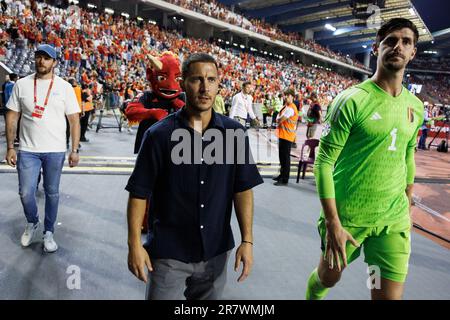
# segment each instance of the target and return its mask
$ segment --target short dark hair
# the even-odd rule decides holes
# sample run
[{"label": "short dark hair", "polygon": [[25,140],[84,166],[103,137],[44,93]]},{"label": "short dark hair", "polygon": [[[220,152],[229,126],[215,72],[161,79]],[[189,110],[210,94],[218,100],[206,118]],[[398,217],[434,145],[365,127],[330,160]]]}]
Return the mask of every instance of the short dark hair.
[{"label": "short dark hair", "polygon": [[247,81],[246,81],[242,84],[242,88],[246,87],[247,85],[251,85],[251,82]]},{"label": "short dark hair", "polygon": [[194,63],[200,63],[198,62],[209,63],[213,63],[216,67],[218,72],[219,70],[216,60],[211,55],[204,53],[193,53],[185,60],[184,61],[182,65],[182,75],[183,79],[186,79],[188,72],[189,74],[190,65]]},{"label": "short dark hair", "polygon": [[18,75],[15,73],[10,73],[9,75],[10,81],[16,81],[18,79]]},{"label": "short dark hair", "polygon": [[290,95],[294,98],[295,98],[295,91],[292,89],[287,89],[284,93],[285,96]]},{"label": "short dark hair", "polygon": [[416,26],[415,27],[414,23],[407,19],[403,18],[393,18],[387,22],[382,25],[378,31],[376,37],[376,44],[378,45],[385,39],[388,34],[394,31],[405,28],[408,28],[413,31],[414,35],[414,44],[417,44],[419,36],[419,33]]}]

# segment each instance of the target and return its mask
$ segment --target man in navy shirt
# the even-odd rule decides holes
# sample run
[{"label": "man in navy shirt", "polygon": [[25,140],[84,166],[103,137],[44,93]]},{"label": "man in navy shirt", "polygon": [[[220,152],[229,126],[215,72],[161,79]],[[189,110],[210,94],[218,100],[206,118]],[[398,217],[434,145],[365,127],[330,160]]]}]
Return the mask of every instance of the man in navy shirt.
[{"label": "man in navy shirt", "polygon": [[[184,61],[182,68],[182,87],[186,94],[187,103],[184,108],[160,121],[147,130],[138,155],[135,167],[126,187],[130,194],[128,204],[128,267],[137,278],[147,283],[147,299],[218,299],[222,294],[226,279],[226,266],[230,250],[235,246],[230,224],[233,202],[241,234],[241,243],[236,251],[235,272],[243,263],[243,269],[238,281],[242,281],[249,275],[253,262],[253,195],[252,188],[263,182],[252,159],[247,135],[243,126],[237,122],[212,110],[219,83],[218,67],[214,58],[206,54],[193,54]],[[141,223],[145,213],[147,197],[151,198],[148,219],[149,232],[145,249],[141,242]],[[145,268],[149,270],[149,282]]]}]

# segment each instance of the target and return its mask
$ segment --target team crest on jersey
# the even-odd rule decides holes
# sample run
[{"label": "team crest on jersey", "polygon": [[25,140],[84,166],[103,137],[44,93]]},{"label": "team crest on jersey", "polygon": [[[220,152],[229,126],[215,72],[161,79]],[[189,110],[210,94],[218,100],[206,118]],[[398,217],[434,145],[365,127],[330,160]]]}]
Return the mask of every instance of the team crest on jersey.
[{"label": "team crest on jersey", "polygon": [[323,128],[321,136],[324,137],[328,135],[330,133],[331,129],[330,123],[326,123],[324,127]]}]

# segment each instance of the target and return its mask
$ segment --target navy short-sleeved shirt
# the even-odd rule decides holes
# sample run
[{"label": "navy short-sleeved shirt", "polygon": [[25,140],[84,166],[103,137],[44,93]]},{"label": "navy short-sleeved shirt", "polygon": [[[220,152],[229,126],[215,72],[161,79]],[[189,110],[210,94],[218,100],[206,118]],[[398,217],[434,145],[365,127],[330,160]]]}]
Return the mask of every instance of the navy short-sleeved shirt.
[{"label": "navy short-sleeved shirt", "polygon": [[[234,242],[230,223],[234,194],[264,183],[252,159],[247,135],[243,126],[228,117],[213,112],[209,126],[202,135],[189,127],[186,118],[186,111],[182,109],[160,121],[147,130],[138,155],[135,167],[126,187],[132,196],[150,199],[148,240],[145,246],[152,258],[174,259],[185,262],[196,262],[208,260],[233,248]],[[191,160],[181,164],[178,156],[184,157],[190,154],[188,148],[180,151],[181,142],[190,146]],[[225,142],[222,148],[217,146],[221,139]],[[183,140],[178,133],[185,133]],[[194,146],[201,146],[195,149],[201,152],[195,152]],[[246,155],[245,159],[241,156],[243,151]]]}]

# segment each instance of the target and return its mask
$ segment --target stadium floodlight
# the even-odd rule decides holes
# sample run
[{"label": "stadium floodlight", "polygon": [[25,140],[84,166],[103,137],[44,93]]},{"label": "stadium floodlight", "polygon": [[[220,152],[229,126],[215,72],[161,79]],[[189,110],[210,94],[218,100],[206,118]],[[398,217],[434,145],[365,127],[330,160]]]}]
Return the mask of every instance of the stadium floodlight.
[{"label": "stadium floodlight", "polygon": [[143,21],[143,18],[142,18],[138,16],[136,19],[139,21]]},{"label": "stadium floodlight", "polygon": [[279,58],[282,59],[283,59],[283,56],[280,55]]},{"label": "stadium floodlight", "polygon": [[297,63],[300,63],[300,60],[297,60]]},{"label": "stadium floodlight", "polygon": [[184,22],[184,19],[182,18],[179,20],[182,22]]},{"label": "stadium floodlight", "polygon": [[228,41],[224,42],[228,45],[231,43]]},{"label": "stadium floodlight", "polygon": [[79,1],[77,0],[71,0],[70,2],[74,5],[78,5],[79,3]]},{"label": "stadium floodlight", "polygon": [[173,20],[177,20],[177,19],[174,15]]},{"label": "stadium floodlight", "polygon": [[127,13],[122,12],[121,15],[122,16],[128,19],[130,15]]},{"label": "stadium floodlight", "polygon": [[157,24],[156,21],[152,20],[149,20],[149,23],[155,25]]},{"label": "stadium floodlight", "polygon": [[362,45],[362,46],[365,50],[367,47],[367,45]]},{"label": "stadium floodlight", "polygon": [[89,3],[88,2],[87,7],[91,9],[95,9],[98,7],[96,5]]},{"label": "stadium floodlight", "polygon": [[433,41],[432,39],[431,44],[434,44],[434,40]]},{"label": "stadium floodlight", "polygon": [[237,43],[233,43],[233,45],[237,47],[239,45]]},{"label": "stadium floodlight", "polygon": [[111,14],[114,14],[114,10],[110,8],[105,8],[104,11],[105,13],[113,15]]},{"label": "stadium floodlight", "polygon": [[409,12],[412,16],[416,16],[416,12],[415,12],[414,8],[409,8]]},{"label": "stadium floodlight", "polygon": [[294,52],[289,53],[292,55],[294,55]]},{"label": "stadium floodlight", "polygon": [[267,55],[267,51],[264,51],[264,54]]},{"label": "stadium floodlight", "polygon": [[240,46],[241,49],[244,49],[245,47],[242,43]]},{"label": "stadium floodlight", "polygon": [[325,23],[325,28],[329,30],[334,32],[335,30],[336,32],[337,28],[333,26],[332,25],[327,23],[326,25]]}]

